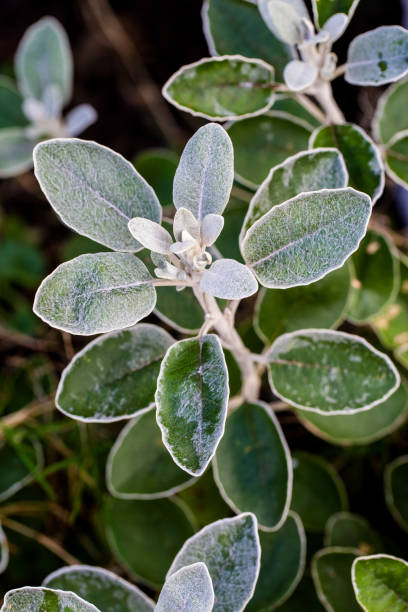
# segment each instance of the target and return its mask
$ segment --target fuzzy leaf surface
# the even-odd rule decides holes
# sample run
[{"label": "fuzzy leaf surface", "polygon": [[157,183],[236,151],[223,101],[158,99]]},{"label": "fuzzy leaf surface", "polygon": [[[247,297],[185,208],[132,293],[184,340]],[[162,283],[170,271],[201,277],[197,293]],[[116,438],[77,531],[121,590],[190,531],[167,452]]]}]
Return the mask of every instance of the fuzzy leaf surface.
[{"label": "fuzzy leaf surface", "polygon": [[71,592],[50,589],[43,587],[23,587],[6,592],[1,612],[17,611],[38,612],[62,612],[101,612],[98,608]]},{"label": "fuzzy leaf surface", "polygon": [[32,167],[32,155],[35,144],[33,140],[27,137],[24,129],[19,127],[9,127],[0,130],[0,178],[9,178],[24,173]]},{"label": "fuzzy leaf surface", "polygon": [[203,291],[221,299],[242,299],[254,294],[258,290],[258,285],[254,275],[250,269],[244,265],[232,259],[219,259],[214,262],[209,269],[205,271],[200,283],[200,286]]},{"label": "fuzzy leaf surface", "polygon": [[214,603],[214,592],[210,575],[206,566],[204,563],[200,562],[181,568],[167,579],[159,597],[156,608],[156,612],[184,612],[188,610],[196,610],[202,612],[212,612]]}]

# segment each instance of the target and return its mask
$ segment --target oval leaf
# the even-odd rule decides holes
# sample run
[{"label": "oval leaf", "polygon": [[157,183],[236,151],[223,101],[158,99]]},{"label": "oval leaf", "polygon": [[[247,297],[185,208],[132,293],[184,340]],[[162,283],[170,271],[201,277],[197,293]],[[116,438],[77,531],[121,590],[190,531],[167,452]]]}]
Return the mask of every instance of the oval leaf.
[{"label": "oval leaf", "polygon": [[312,575],[318,597],[325,609],[334,612],[362,612],[355,598],[350,576],[353,562],[357,557],[360,552],[356,549],[351,548],[330,547],[321,550],[313,556],[311,567]]},{"label": "oval leaf", "polygon": [[337,327],[345,316],[349,300],[351,276],[350,271],[350,266],[346,263],[343,267],[330,273],[322,279],[309,285],[285,289],[262,289],[259,294],[256,305],[255,328],[259,336],[266,344],[270,344],[281,334],[308,328],[324,328]]},{"label": "oval leaf", "polygon": [[140,589],[106,569],[84,565],[64,567],[48,575],[43,582],[43,586],[64,591],[71,591],[102,610],[112,609],[116,612],[149,612],[154,610],[154,602],[143,593]]},{"label": "oval leaf", "polygon": [[342,332],[326,330],[311,330],[294,332],[280,336],[273,344],[268,356],[270,363],[270,383],[273,391],[282,399],[299,408],[323,414],[353,414],[362,410],[366,410],[386,400],[400,385],[400,377],[389,357],[373,348],[364,338]]},{"label": "oval leaf", "polygon": [[26,98],[34,98],[41,101],[49,86],[56,85],[64,101],[68,102],[71,96],[73,72],[72,57],[69,43],[66,32],[60,23],[54,17],[44,17],[27,29],[18,47],[15,58],[15,70],[20,90]]},{"label": "oval leaf", "polygon": [[306,124],[285,113],[272,112],[260,117],[256,117],[233,123],[228,129],[233,145],[235,154],[235,170],[237,180],[250,188],[256,189],[269,173],[271,168],[281,163],[290,155],[307,149],[310,135],[310,127]]},{"label": "oval leaf", "polygon": [[325,532],[325,545],[328,546],[352,547],[360,550],[362,554],[371,554],[383,548],[383,544],[378,534],[373,530],[371,526],[365,518],[358,515],[347,512],[338,512],[330,517],[326,525]]},{"label": "oval leaf", "polygon": [[256,279],[250,269],[244,265],[232,259],[219,259],[214,262],[209,270],[205,271],[200,282],[200,286],[203,291],[219,298],[233,300],[246,298],[256,293],[258,286]]},{"label": "oval leaf", "polygon": [[336,14],[341,13],[346,14],[350,20],[360,0],[312,0],[313,10],[316,24],[319,28],[323,28],[327,21]]},{"label": "oval leaf", "polygon": [[368,194],[375,203],[382,194],[385,182],[383,165],[380,154],[375,144],[361,128],[354,124],[344,124],[342,125],[333,125],[317,128],[311,136],[310,146],[314,148],[319,147],[336,147],[343,155],[349,175],[349,186]]},{"label": "oval leaf", "polygon": [[394,519],[403,530],[408,532],[408,488],[407,484],[408,468],[408,456],[404,455],[396,459],[387,465],[384,472],[385,497],[388,508]]},{"label": "oval leaf", "polygon": [[295,91],[301,91],[313,85],[318,76],[318,70],[314,63],[296,60],[292,60],[285,68],[284,74],[285,82],[290,90]]},{"label": "oval leaf", "polygon": [[294,452],[293,457],[293,492],[291,508],[299,514],[307,531],[316,532],[323,532],[326,524],[331,515],[347,508],[347,494],[343,482],[332,465],[322,458],[318,456],[303,452]]},{"label": "oval leaf", "polygon": [[[302,42],[302,17],[307,19],[308,15],[302,0],[259,0],[259,10],[265,22],[272,32],[281,40],[289,44],[294,45]],[[296,9],[300,6],[304,11]]]},{"label": "oval leaf", "polygon": [[408,187],[408,130],[396,134],[388,144],[385,153],[386,167],[388,175],[398,184],[407,189]]},{"label": "oval leaf", "polygon": [[211,334],[205,336],[181,341],[170,347],[162,363],[158,380],[156,396],[157,412],[157,421],[162,432],[163,441],[176,464],[193,476],[198,476],[204,472],[215,451],[224,430],[228,398],[228,373],[221,345],[217,336]]},{"label": "oval leaf", "polygon": [[156,298],[155,290],[151,283],[152,279],[147,269],[141,261],[131,254],[107,252],[80,256],[59,266],[55,271],[42,282],[35,296],[34,311],[39,317],[52,326],[74,334],[90,335],[132,326],[151,312],[155,306]]},{"label": "oval leaf", "polygon": [[239,612],[243,610],[253,594],[259,572],[260,556],[260,549],[256,518],[253,514],[247,513],[233,518],[223,519],[207,526],[186,541],[174,560],[168,572],[168,577],[184,566],[201,561],[206,565],[212,580],[215,596],[215,603],[212,612]]},{"label": "oval leaf", "polygon": [[63,372],[56,394],[56,405],[66,416],[87,422],[108,422],[129,418],[148,409],[153,404],[161,360],[174,340],[167,332],[156,326],[147,324],[141,324],[132,328],[115,332],[100,337],[90,343],[78,353]]},{"label": "oval leaf", "polygon": [[255,513],[261,529],[274,531],[280,528],[286,519],[290,504],[292,488],[292,468],[289,450],[278,421],[270,409],[264,404],[246,403],[237,408],[227,419],[225,433],[218,447],[214,462],[214,476],[222,496],[235,512],[249,511]]},{"label": "oval leaf", "polygon": [[405,81],[399,82],[388,88],[386,90],[377,103],[377,108],[373,123],[373,130],[376,140],[385,144],[389,142],[397,133],[408,129],[408,118],[405,112],[408,93],[408,78]]},{"label": "oval leaf", "polygon": [[50,589],[42,587],[24,587],[6,592],[1,612],[20,611],[38,612],[49,611],[58,611],[62,610],[72,612],[101,612],[93,605],[71,592]]},{"label": "oval leaf", "polygon": [[188,610],[196,610],[202,612],[212,612],[214,603],[214,592],[210,575],[206,565],[200,562],[181,568],[167,579],[159,597],[156,608],[156,612],[184,612]]},{"label": "oval leaf", "polygon": [[106,472],[107,487],[113,496],[124,499],[153,499],[170,496],[190,485],[195,481],[191,477],[187,476],[185,471],[179,469],[170,456],[161,439],[160,430],[157,425],[154,407],[146,413],[138,417],[127,425],[122,431],[111,450],[107,461]]},{"label": "oval leaf", "polygon": [[352,579],[355,595],[363,610],[370,612],[381,612],[388,610],[395,612],[405,612],[407,608],[408,592],[408,562],[393,556],[381,554],[355,559],[352,566]]},{"label": "oval leaf", "polygon": [[296,196],[300,193],[315,191],[322,189],[335,189],[347,187],[348,182],[348,175],[342,155],[334,148],[323,148],[312,151],[304,151],[288,158],[281,164],[273,168],[252,199],[244,222],[240,238],[243,239],[246,232],[254,223],[275,206],[284,202]]},{"label": "oval leaf", "polygon": [[193,528],[181,502],[164,499],[149,501],[128,501],[109,498],[106,509],[106,522],[108,538],[113,551],[121,563],[135,579],[156,587],[164,583],[166,572],[180,547],[193,534]]},{"label": "oval leaf", "polygon": [[366,230],[371,211],[371,202],[368,196],[350,188],[345,189],[323,190],[301,194],[284,203],[274,207],[254,224],[247,233],[241,245],[242,254],[247,264],[253,271],[262,285],[269,288],[287,288],[299,285],[306,285],[322,278],[333,269],[340,268],[348,257],[356,250]]},{"label": "oval leaf", "polygon": [[35,142],[26,136],[25,129],[21,128],[9,127],[0,130],[0,178],[9,178],[24,173],[32,167],[32,155]]},{"label": "oval leaf", "polygon": [[260,531],[259,533],[262,556],[261,568],[254,595],[246,608],[246,612],[258,612],[275,609],[290,597],[301,579],[304,570],[306,551],[306,538],[301,520],[295,513],[291,512],[279,530],[275,532],[268,532]]},{"label": "oval leaf", "polygon": [[247,59],[239,55],[227,55],[222,57],[206,58],[182,67],[167,81],[162,91],[165,98],[179,109],[186,111],[193,115],[220,121],[243,118],[260,114],[269,109],[273,102],[274,69],[262,60],[252,59]]},{"label": "oval leaf", "polygon": [[368,86],[378,86],[395,81],[408,74],[407,60],[408,56],[408,31],[400,26],[382,26],[358,36],[350,44],[348,52],[347,67],[345,75],[345,80],[352,84]]},{"label": "oval leaf", "polygon": [[133,166],[120,155],[99,144],[78,139],[64,139],[60,138],[43,142],[37,145],[34,152],[34,164],[35,174],[42,190],[56,212],[68,227],[114,250],[134,252],[142,248],[141,244],[135,241],[128,229],[128,223],[131,218],[141,216],[160,223],[161,207],[155,193]]},{"label": "oval leaf", "polygon": [[174,151],[167,149],[152,148],[144,150],[133,159],[133,163],[136,169],[154,190],[162,206],[173,206],[172,192],[174,177],[179,161],[179,156]]}]

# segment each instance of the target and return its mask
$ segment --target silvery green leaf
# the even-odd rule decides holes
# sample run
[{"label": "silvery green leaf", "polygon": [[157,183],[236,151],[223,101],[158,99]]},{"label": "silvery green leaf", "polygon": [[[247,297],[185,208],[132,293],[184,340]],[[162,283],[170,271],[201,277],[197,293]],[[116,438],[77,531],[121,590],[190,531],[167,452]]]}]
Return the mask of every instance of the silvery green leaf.
[{"label": "silvery green leaf", "polygon": [[333,16],[341,13],[346,15],[349,22],[353,15],[360,1],[361,0],[312,0],[313,11],[316,25],[319,28],[325,28],[328,21]]},{"label": "silvery green leaf", "polygon": [[0,130],[7,128],[24,127],[29,123],[22,110],[23,98],[18,91],[12,79],[6,76],[0,75]]},{"label": "silvery green leaf", "polygon": [[146,248],[154,252],[161,254],[165,254],[169,253],[170,247],[174,241],[166,229],[157,223],[148,219],[141,217],[135,217],[129,221],[128,226],[130,232],[135,239]]},{"label": "silvery green leaf", "polygon": [[60,612],[61,610],[72,612],[103,612],[74,593],[60,590],[49,589],[44,587],[23,587],[8,591],[5,595],[3,605],[0,612],[8,612],[12,611],[27,612]]},{"label": "silvery green leaf", "polygon": [[324,23],[323,27],[323,31],[328,33],[332,42],[335,42],[342,35],[346,28],[348,23],[349,19],[347,15],[343,13],[335,13]]},{"label": "silvery green leaf", "polygon": [[220,215],[213,214],[209,214],[204,217],[201,224],[201,239],[204,245],[209,246],[215,243],[222,230],[224,226],[224,218]]},{"label": "silvery green leaf", "polygon": [[345,78],[350,84],[378,86],[398,80],[408,74],[408,30],[399,26],[383,26],[358,36],[351,43],[348,52],[347,67]]},{"label": "silvery green leaf", "polygon": [[253,594],[259,572],[261,552],[259,542],[256,516],[250,513],[244,513],[232,518],[223,519],[210,524],[187,540],[176,556],[168,572],[168,577],[184,566],[201,561],[206,564],[213,583],[215,598],[213,612],[242,612]]},{"label": "silvery green leaf", "polygon": [[26,132],[24,128],[11,127],[0,129],[0,178],[6,178],[15,176],[23,173],[32,167],[32,155],[35,143],[32,139],[27,137]]},{"label": "silvery green leaf", "polygon": [[228,372],[221,344],[217,336],[212,334],[180,341],[170,347],[162,362],[156,390],[157,421],[162,433],[164,443],[176,464],[193,476],[199,476],[204,472],[215,451],[224,431],[228,398]]},{"label": "silvery green leaf", "polygon": [[214,592],[210,575],[205,563],[199,562],[181,568],[173,574],[168,577],[160,594],[155,611],[158,612],[185,612],[189,610],[203,612],[212,612],[214,603]]},{"label": "silvery green leaf", "polygon": [[318,76],[318,69],[313,63],[305,61],[294,60],[287,64],[284,71],[284,77],[286,85],[293,91],[301,91],[313,85]]},{"label": "silvery green leaf", "polygon": [[231,141],[226,131],[219,124],[210,123],[200,128],[187,143],[182,155],[175,175],[173,191],[174,204],[177,209],[183,207],[191,211],[200,222],[208,213],[221,214],[228,202],[232,186],[234,173],[233,149]]},{"label": "silvery green leaf", "polygon": [[275,531],[281,527],[287,518],[292,494],[292,461],[286,441],[277,419],[267,405],[260,402],[244,403],[228,416],[224,435],[218,447],[214,460],[214,478],[223,498],[235,512],[251,511],[256,515],[260,528],[267,531]]},{"label": "silvery green leaf", "polygon": [[350,188],[345,189],[323,190],[301,194],[284,203],[274,207],[250,227],[241,245],[241,251],[246,262],[263,286],[271,288],[285,288],[308,284],[322,278],[332,270],[341,267],[345,261],[357,248],[366,231],[371,212],[371,200],[367,195]]},{"label": "silvery green leaf", "polygon": [[157,222],[161,220],[161,207],[153,190],[129,162],[120,155],[105,147],[96,143],[77,139],[65,139],[61,138],[46,141],[38,144],[34,151],[34,162],[35,174],[44,193],[54,209],[64,223],[79,233],[115,250],[134,252],[142,248],[129,233],[128,223],[132,217],[145,217]]},{"label": "silvery green leaf", "polygon": [[259,59],[249,59],[240,55],[225,55],[219,57],[205,58],[181,68],[167,81],[163,88],[162,93],[167,100],[176,107],[193,115],[203,117],[210,120],[223,121],[235,119],[239,119],[264,113],[272,105],[274,98],[274,67]]},{"label": "silvery green leaf", "polygon": [[164,497],[169,497],[193,484],[195,479],[179,468],[172,459],[161,439],[161,433],[156,421],[155,407],[153,405],[148,411],[136,416],[121,432],[110,452],[106,468],[106,481],[109,492],[115,497],[122,499],[158,499]]},{"label": "silvery green leaf", "polygon": [[387,554],[378,554],[369,556],[360,557],[355,559],[352,566],[352,582],[356,598],[362,609],[368,612],[382,612],[388,610],[395,612],[403,612],[407,609],[408,587],[408,563],[404,560]]},{"label": "silvery green leaf", "polygon": [[65,31],[59,22],[54,17],[44,17],[27,29],[18,47],[15,58],[15,70],[20,91],[27,97],[32,97],[41,100],[48,85],[54,84],[59,87],[64,102],[68,102],[71,96],[72,84],[72,75],[73,69],[71,52],[68,39]]},{"label": "silvery green leaf", "polygon": [[53,589],[59,589],[63,591],[71,591],[102,610],[111,610],[117,612],[152,612],[155,606],[154,602],[142,592],[139,588],[108,570],[98,567],[83,565],[73,565],[58,569],[47,576],[43,582],[43,586]]},{"label": "silvery green leaf", "polygon": [[151,312],[155,306],[156,295],[149,272],[143,263],[132,254],[106,252],[81,256],[62,264],[42,282],[35,296],[34,311],[40,318],[52,326],[74,334],[85,335],[92,335],[132,326]]},{"label": "silvery green leaf", "polygon": [[38,100],[34,98],[25,98],[23,104],[22,108],[25,115],[31,122],[35,123],[43,121],[47,119],[47,112],[43,102]]},{"label": "silvery green leaf", "polygon": [[244,238],[246,232],[254,223],[275,206],[284,202],[302,193],[324,189],[336,189],[346,187],[348,182],[348,173],[341,153],[336,148],[323,148],[310,151],[304,151],[288,158],[282,163],[272,169],[251,200],[244,222],[239,240]]},{"label": "silvery green leaf", "polygon": [[[239,54],[248,58],[260,58],[276,69],[277,79],[282,82],[282,71],[285,64],[292,59],[294,52],[293,48],[279,40],[269,29],[260,15],[257,4],[243,0],[205,0],[202,8],[203,28],[211,55]],[[241,35],[245,31],[245,36]]]},{"label": "silvery green leaf", "polygon": [[258,7],[265,22],[274,34],[284,42],[294,45],[302,41],[302,18],[308,18],[308,14],[304,15],[300,9],[304,2],[299,2],[295,0],[259,0]]},{"label": "silvery green leaf", "polygon": [[219,259],[214,262],[209,270],[204,271],[203,275],[200,282],[200,286],[203,291],[219,298],[228,299],[242,299],[254,294],[258,288],[257,282],[251,270],[246,266],[232,259]]},{"label": "silvery green leaf", "polygon": [[388,356],[372,347],[364,338],[339,331],[311,329],[284,334],[274,342],[268,355],[270,366],[270,382],[273,392],[283,400],[300,409],[313,411],[322,414],[353,414],[370,408],[384,401],[393,394],[400,384],[399,373]]},{"label": "silvery green leaf", "polygon": [[46,87],[42,97],[42,102],[47,113],[47,117],[59,117],[61,113],[63,106],[63,102],[62,93],[59,87],[55,83],[51,83]]},{"label": "silvery green leaf", "polygon": [[110,422],[123,419],[128,419],[149,409],[154,401],[154,396],[161,360],[174,340],[166,331],[157,326],[148,324],[141,324],[128,329],[113,332],[99,337],[91,342],[77,354],[63,372],[56,394],[56,406],[67,416],[86,422]]},{"label": "silvery green leaf", "polygon": [[9,559],[9,548],[7,538],[1,525],[0,526],[0,573],[4,572],[8,565]]},{"label": "silvery green leaf", "polygon": [[98,116],[96,111],[90,104],[82,104],[73,108],[65,117],[65,129],[68,136],[73,137],[77,136],[84,131],[91,125],[97,121]]},{"label": "silvery green leaf", "polygon": [[196,241],[192,240],[185,240],[187,241],[177,242],[173,243],[170,248],[170,252],[174,253],[178,255],[183,253],[190,249],[196,245]]},{"label": "silvery green leaf", "polygon": [[175,237],[178,241],[182,239],[182,232],[187,231],[194,239],[198,240],[200,237],[200,225],[199,223],[191,211],[185,208],[181,207],[176,210],[173,223],[173,232]]}]

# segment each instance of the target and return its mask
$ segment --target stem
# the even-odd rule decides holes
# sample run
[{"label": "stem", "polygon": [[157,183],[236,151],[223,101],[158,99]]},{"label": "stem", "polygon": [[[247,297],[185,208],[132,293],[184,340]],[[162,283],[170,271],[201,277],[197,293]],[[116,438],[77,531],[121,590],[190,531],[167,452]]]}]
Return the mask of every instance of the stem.
[{"label": "stem", "polygon": [[345,122],[344,116],[337,104],[333,96],[332,88],[330,83],[326,81],[320,81],[316,86],[316,87],[313,91],[314,96],[324,111],[326,116],[326,121],[333,124],[341,124]]},{"label": "stem", "polygon": [[296,95],[296,97],[300,104],[304,106],[304,108],[310,112],[310,114],[314,116],[319,122],[324,123],[326,122],[326,117],[324,114],[314,102],[309,99],[306,95],[300,93]]}]

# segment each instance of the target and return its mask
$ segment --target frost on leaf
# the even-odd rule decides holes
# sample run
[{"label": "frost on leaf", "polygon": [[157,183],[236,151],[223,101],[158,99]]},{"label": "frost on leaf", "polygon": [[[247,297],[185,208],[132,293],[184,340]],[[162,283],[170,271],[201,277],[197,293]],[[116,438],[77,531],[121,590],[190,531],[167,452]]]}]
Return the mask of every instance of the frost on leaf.
[{"label": "frost on leaf", "polygon": [[162,590],[159,597],[156,608],[156,612],[185,612],[189,610],[203,612],[212,612],[214,603],[214,592],[210,575],[206,566],[204,563],[199,562],[194,564],[183,567],[168,577]]},{"label": "frost on leaf", "polygon": [[242,264],[232,259],[220,259],[215,261],[209,269],[204,272],[200,284],[201,289],[205,292],[213,295],[216,297],[226,299],[242,299],[254,294],[258,288],[257,282],[253,274],[249,268]]},{"label": "frost on leaf", "polygon": [[12,590],[6,593],[3,605],[0,612],[20,611],[41,612],[51,610],[58,612],[69,610],[69,612],[101,612],[100,610],[72,592],[67,592],[60,590],[55,590],[42,587],[25,587]]}]

